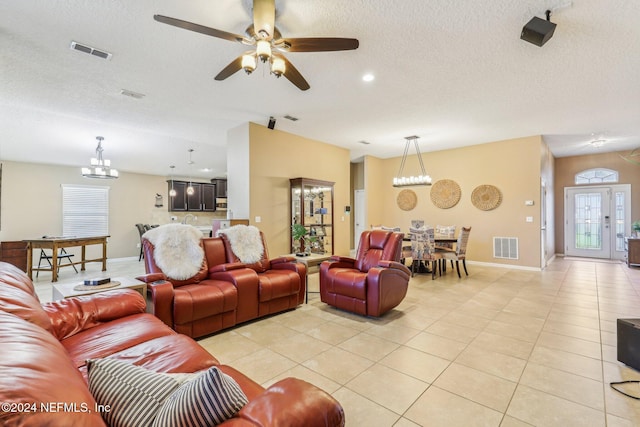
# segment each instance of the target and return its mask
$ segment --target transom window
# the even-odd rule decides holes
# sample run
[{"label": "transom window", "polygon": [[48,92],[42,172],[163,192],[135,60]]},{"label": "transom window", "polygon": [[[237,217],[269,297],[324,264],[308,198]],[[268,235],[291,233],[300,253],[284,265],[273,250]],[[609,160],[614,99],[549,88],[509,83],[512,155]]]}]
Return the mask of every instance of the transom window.
[{"label": "transom window", "polygon": [[582,184],[607,183],[616,183],[619,179],[617,171],[612,170],[604,168],[596,168],[585,170],[580,172],[575,175],[575,185]]}]

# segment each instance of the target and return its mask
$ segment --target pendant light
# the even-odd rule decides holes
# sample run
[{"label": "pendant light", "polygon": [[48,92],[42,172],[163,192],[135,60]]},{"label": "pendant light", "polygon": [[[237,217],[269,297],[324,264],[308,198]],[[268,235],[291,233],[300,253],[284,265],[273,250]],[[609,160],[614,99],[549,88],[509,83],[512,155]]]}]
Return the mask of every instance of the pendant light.
[{"label": "pendant light", "polygon": [[177,193],[175,189],[174,188],[173,171],[175,167],[175,165],[170,165],[170,170],[171,168],[170,174],[171,190],[170,188],[169,195],[171,197],[175,197]]},{"label": "pendant light", "polygon": [[192,186],[191,172],[192,166],[194,163],[192,159],[192,152],[195,150],[190,148],[188,151],[189,153],[189,159],[188,163],[189,167],[189,184],[186,190],[187,194],[189,195],[193,195],[195,191],[193,185]]},{"label": "pendant light", "polygon": [[96,139],[98,142],[96,149],[96,158],[91,158],[89,167],[83,167],[81,171],[83,176],[88,178],[109,179],[115,179],[119,177],[119,174],[117,170],[110,167],[110,161],[103,158],[103,149],[101,144],[104,139],[102,136],[97,136]]},{"label": "pendant light", "polygon": [[[409,136],[405,137],[406,143],[398,174],[393,180],[393,186],[396,187],[412,186],[427,185],[431,185],[432,181],[430,176],[426,173],[418,143],[419,136]],[[421,170],[421,174],[417,176],[403,176],[403,172],[411,142],[414,143]]]}]

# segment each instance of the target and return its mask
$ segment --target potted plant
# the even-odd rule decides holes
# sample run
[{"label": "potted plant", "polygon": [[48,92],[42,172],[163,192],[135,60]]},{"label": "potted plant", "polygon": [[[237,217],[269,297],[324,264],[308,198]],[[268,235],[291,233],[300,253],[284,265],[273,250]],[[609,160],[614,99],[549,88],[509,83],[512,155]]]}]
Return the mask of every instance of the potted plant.
[{"label": "potted plant", "polygon": [[632,228],[634,232],[634,237],[637,237],[640,232],[640,220],[637,220],[632,223]]},{"label": "potted plant", "polygon": [[304,252],[300,251],[301,252],[295,254],[298,256],[307,256],[310,254],[311,244],[318,238],[310,235],[306,227],[301,224],[292,224],[292,237],[294,241],[301,241],[301,244],[304,248]]}]

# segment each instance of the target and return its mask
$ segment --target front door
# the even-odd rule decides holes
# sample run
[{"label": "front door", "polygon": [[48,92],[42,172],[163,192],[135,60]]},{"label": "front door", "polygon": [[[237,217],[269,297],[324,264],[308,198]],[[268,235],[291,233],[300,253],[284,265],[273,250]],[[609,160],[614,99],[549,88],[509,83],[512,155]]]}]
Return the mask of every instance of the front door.
[{"label": "front door", "polygon": [[622,259],[624,255],[624,237],[630,229],[630,184],[602,187],[577,187],[565,188],[565,255],[572,256],[612,259]]}]

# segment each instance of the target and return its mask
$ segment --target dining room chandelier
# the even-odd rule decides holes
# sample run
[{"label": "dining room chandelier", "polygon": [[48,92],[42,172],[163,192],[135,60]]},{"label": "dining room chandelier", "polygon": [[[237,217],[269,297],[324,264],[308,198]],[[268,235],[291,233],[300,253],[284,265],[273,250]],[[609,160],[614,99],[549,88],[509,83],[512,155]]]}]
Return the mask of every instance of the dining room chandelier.
[{"label": "dining room chandelier", "polygon": [[[393,186],[396,187],[415,186],[424,185],[428,186],[432,184],[432,179],[426,172],[421,154],[419,148],[418,142],[419,136],[411,136],[405,137],[406,143],[400,166],[397,176],[393,178]],[[416,176],[415,175],[407,176],[403,176],[404,167],[406,162],[409,149],[412,142],[414,143],[418,160],[421,168],[421,174]]]},{"label": "dining room chandelier", "polygon": [[110,166],[110,161],[103,158],[103,149],[101,144],[104,139],[102,136],[97,136],[96,139],[98,142],[96,149],[96,157],[90,159],[90,167],[82,167],[82,176],[87,178],[110,179],[115,179],[119,177],[118,171]]}]

